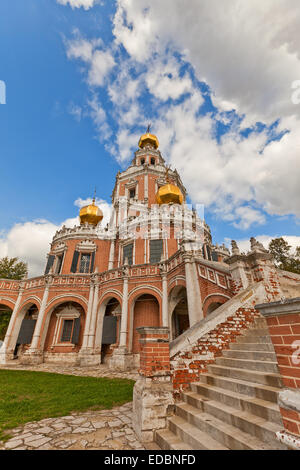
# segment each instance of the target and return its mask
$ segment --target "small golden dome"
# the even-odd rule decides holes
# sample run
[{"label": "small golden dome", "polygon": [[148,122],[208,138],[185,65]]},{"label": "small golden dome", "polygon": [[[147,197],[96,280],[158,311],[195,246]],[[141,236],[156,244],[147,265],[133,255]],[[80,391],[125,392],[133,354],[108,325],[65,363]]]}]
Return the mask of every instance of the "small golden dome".
[{"label": "small golden dome", "polygon": [[92,204],[85,206],[80,209],[79,218],[80,216],[80,224],[82,225],[86,223],[86,222],[91,225],[96,226],[100,222],[101,222],[103,218],[103,214],[99,207],[95,205],[95,201],[94,198]]},{"label": "small golden dome", "polygon": [[146,134],[142,135],[139,141],[139,147],[142,149],[148,144],[152,145],[156,150],[159,146],[159,143],[158,138],[154,135],[147,132]]},{"label": "small golden dome", "polygon": [[183,202],[183,196],[179,188],[173,184],[169,183],[167,183],[167,184],[159,188],[158,192],[156,194],[156,201],[159,205],[166,204],[180,204],[180,206]]}]

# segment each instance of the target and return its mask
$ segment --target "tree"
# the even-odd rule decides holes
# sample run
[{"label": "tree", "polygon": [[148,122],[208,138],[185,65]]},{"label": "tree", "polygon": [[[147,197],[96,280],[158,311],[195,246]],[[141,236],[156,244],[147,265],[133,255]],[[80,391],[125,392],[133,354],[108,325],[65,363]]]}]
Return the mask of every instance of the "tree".
[{"label": "tree", "polygon": [[300,247],[297,247],[294,254],[291,254],[291,247],[281,236],[280,238],[276,238],[271,241],[269,245],[269,250],[272,255],[274,259],[275,265],[279,268],[283,270],[300,274]]},{"label": "tree", "polygon": [[28,272],[28,268],[27,263],[21,261],[16,257],[13,258],[5,257],[1,259],[0,260],[0,279],[13,279],[20,280],[27,276]]}]

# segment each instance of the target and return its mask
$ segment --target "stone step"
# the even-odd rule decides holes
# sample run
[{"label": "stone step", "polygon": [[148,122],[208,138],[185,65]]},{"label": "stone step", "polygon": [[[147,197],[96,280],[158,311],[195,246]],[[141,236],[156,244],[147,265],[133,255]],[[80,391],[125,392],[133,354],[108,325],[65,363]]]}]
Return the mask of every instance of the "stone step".
[{"label": "stone step", "polygon": [[155,436],[155,441],[158,445],[161,450],[188,450],[190,451],[194,449],[189,445],[181,440],[178,436],[168,429],[162,429],[164,430],[160,430],[156,431]]},{"label": "stone step", "polygon": [[[282,418],[277,404],[258,398],[248,396],[207,384],[193,383],[191,387],[192,392],[197,393],[201,396],[211,400],[216,401],[229,406],[238,410],[244,411],[260,417],[271,422],[282,425]],[[196,408],[201,408],[200,403]]]},{"label": "stone step", "polygon": [[273,403],[277,403],[278,393],[281,389],[276,387],[269,386],[243,380],[206,373],[200,375],[198,383],[203,383],[207,384],[238,393],[252,397],[254,397],[269,401]]},{"label": "stone step", "polygon": [[231,358],[236,359],[247,359],[256,361],[276,362],[276,354],[273,352],[267,351],[269,352],[263,351],[255,351],[251,350],[247,351],[246,349],[244,350],[224,350],[223,353],[223,357]]},{"label": "stone step", "polygon": [[212,364],[208,366],[208,371],[213,374],[247,381],[261,384],[269,386],[274,387],[282,388],[282,381],[281,376],[277,373],[268,373],[259,371],[249,370],[225,366],[218,364]]},{"label": "stone step", "polygon": [[218,357],[215,361],[217,365],[228,366],[226,367],[234,368],[259,371],[263,372],[278,373],[278,367],[277,362],[268,362],[255,360],[237,359],[230,358],[224,357]]},{"label": "stone step", "polygon": [[196,426],[179,416],[174,416],[170,418],[169,417],[168,422],[169,430],[179,438],[186,444],[187,444],[194,450],[230,450],[225,446],[221,444],[221,443],[214,439],[208,434],[202,431]]},{"label": "stone step", "polygon": [[271,338],[270,338],[269,334],[262,336],[249,336],[248,334],[244,334],[236,337],[236,343],[261,343],[265,344],[267,343],[272,344]]},{"label": "stone step", "polygon": [[263,417],[255,415],[247,411],[239,410],[218,401],[209,400],[204,396],[191,392],[185,393],[185,401],[190,405],[201,410],[206,413],[211,415],[225,423],[246,433],[260,440],[275,449],[286,449],[286,446],[281,446],[276,437],[276,433],[284,427],[282,423],[274,423],[269,421]]},{"label": "stone step", "polygon": [[265,351],[274,352],[274,348],[272,344],[270,343],[249,343],[243,342],[245,343],[231,343],[230,346],[230,350],[238,350],[257,351]]},{"label": "stone step", "polygon": [[229,424],[224,422],[210,414],[201,411],[186,403],[181,403],[176,405],[176,415],[191,424],[196,428],[207,434],[212,438],[223,445],[232,450],[272,450],[271,446],[263,442],[259,439]]}]

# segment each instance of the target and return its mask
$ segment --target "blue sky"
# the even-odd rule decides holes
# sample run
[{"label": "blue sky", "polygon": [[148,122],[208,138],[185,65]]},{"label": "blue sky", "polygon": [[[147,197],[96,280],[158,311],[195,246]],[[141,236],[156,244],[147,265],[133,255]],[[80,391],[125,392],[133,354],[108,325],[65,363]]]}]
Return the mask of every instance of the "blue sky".
[{"label": "blue sky", "polygon": [[[167,161],[179,171],[193,203],[205,204],[206,221],[211,227],[214,243],[236,239],[246,248],[245,240],[254,235],[266,244],[271,237],[285,235],[293,246],[300,244],[300,211],[298,183],[300,174],[299,106],[292,105],[290,98],[292,81],[300,78],[299,40],[300,8],[294,0],[287,1],[297,14],[288,16],[284,1],[277,0],[277,9],[267,0],[262,7],[258,1],[229,0],[227,10],[216,1],[190,1],[188,11],[181,1],[118,0],[2,0],[0,4],[0,79],[6,83],[6,104],[0,106],[1,201],[0,256],[20,256],[28,261],[33,276],[41,271],[53,232],[65,221],[73,225],[80,205],[93,194],[95,185],[100,202],[107,211],[116,173],[128,165],[136,148],[139,136],[150,121],[161,143],[161,150]],[[238,13],[238,19],[229,13],[231,8]]]}]

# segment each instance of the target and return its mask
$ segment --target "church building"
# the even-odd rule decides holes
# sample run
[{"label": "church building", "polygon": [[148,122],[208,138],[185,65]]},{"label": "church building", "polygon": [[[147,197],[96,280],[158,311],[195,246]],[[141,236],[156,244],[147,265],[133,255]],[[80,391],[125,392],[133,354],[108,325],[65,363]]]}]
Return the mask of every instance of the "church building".
[{"label": "church building", "polygon": [[43,362],[65,363],[85,366],[106,363],[111,367],[122,370],[138,367],[140,347],[137,329],[142,326],[169,327],[172,340],[177,337],[226,302],[234,295],[232,279],[228,265],[223,260],[231,254],[225,246],[213,246],[210,228],[192,207],[186,204],[186,190],[177,171],[167,167],[160,151],[157,137],[148,132],[140,138],[137,150],[129,167],[124,172],[118,172],[112,194],[112,217],[107,227],[102,224],[103,215],[101,209],[94,203],[80,209],[80,225],[70,228],[63,227],[54,235],[46,263],[44,275],[22,281],[0,280],[0,304],[11,309],[12,315],[0,356],[2,364],[17,360],[24,364],[37,364]]}]

